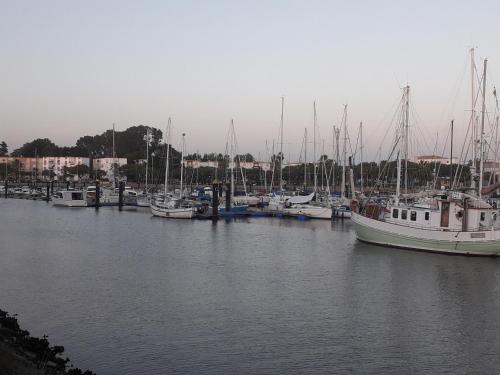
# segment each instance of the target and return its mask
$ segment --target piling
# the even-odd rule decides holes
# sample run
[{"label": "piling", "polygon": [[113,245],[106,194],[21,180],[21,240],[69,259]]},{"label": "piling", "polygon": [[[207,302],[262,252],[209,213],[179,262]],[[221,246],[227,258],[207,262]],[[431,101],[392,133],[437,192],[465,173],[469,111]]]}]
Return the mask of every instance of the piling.
[{"label": "piling", "polygon": [[212,187],[212,219],[213,221],[217,221],[219,217],[218,213],[219,199],[219,187],[217,183],[214,183]]},{"label": "piling", "polygon": [[225,211],[228,212],[230,211],[231,207],[231,187],[230,183],[226,183],[225,202]]},{"label": "piling", "polygon": [[49,202],[50,200],[50,188],[49,183],[47,183],[46,188],[46,201]]},{"label": "piling", "polygon": [[5,189],[4,192],[4,197],[7,198],[8,196],[8,181],[6,176],[4,188]]},{"label": "piling", "polygon": [[123,199],[124,185],[124,181],[120,181],[118,186],[119,186],[118,193],[119,191],[119,199],[118,201],[119,211],[122,211],[123,205]]},{"label": "piling", "polygon": [[70,184],[70,182],[68,181],[66,181],[66,190],[69,190]]},{"label": "piling", "polygon": [[53,195],[54,193],[54,181],[53,179],[50,183],[50,194]]},{"label": "piling", "polygon": [[96,181],[95,186],[96,186],[95,199],[95,209],[98,210],[100,205],[100,192],[99,181]]}]

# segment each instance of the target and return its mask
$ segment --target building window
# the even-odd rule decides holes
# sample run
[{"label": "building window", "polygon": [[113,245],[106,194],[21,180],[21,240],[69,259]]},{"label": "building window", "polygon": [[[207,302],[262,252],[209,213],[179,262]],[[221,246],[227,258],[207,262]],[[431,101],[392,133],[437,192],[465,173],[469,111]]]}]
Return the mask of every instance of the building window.
[{"label": "building window", "polygon": [[426,221],[428,221],[430,216],[430,213],[429,212],[425,212],[425,213],[424,217]]},{"label": "building window", "polygon": [[410,216],[410,220],[412,221],[416,221],[417,217],[417,212],[415,211],[411,211]]},{"label": "building window", "polygon": [[407,210],[402,210],[401,213],[401,219],[403,220],[407,220]]},{"label": "building window", "polygon": [[399,210],[397,209],[393,209],[392,216],[394,218],[398,218]]}]

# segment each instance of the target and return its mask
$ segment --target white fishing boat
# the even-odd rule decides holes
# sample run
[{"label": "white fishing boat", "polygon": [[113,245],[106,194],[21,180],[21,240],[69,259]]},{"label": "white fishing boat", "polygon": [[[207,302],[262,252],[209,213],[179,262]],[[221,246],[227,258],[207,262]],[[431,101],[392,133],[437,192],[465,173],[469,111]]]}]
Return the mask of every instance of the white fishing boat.
[{"label": "white fishing boat", "polygon": [[51,198],[51,201],[54,206],[71,207],[87,207],[87,201],[85,198],[84,192],[79,190],[64,190],[54,193]]},{"label": "white fishing boat", "polygon": [[[482,93],[483,103],[481,117],[481,130],[472,132],[481,136],[479,140],[472,138],[473,144],[479,147],[478,153],[473,149],[473,173],[471,177],[471,187],[465,192],[453,190],[454,180],[450,178],[451,189],[426,197],[414,198],[412,203],[410,194],[400,195],[401,165],[401,154],[404,153],[405,165],[408,159],[409,97],[409,86],[405,87],[402,102],[401,126],[396,137],[396,146],[400,146],[397,155],[397,182],[395,198],[386,204],[367,203],[357,211],[354,203],[352,219],[358,240],[375,244],[400,248],[456,254],[490,256],[500,256],[500,209],[493,206],[486,201],[485,196],[499,187],[499,182],[483,189],[483,167],[485,155],[484,140],[485,98],[486,86],[486,60],[485,58],[482,82],[483,86]],[[476,93],[473,88],[471,123],[475,120],[474,107]],[[476,156],[479,156],[479,174],[475,175],[477,171]],[[407,167],[405,167],[405,190],[407,190]],[[453,159],[451,151],[450,164]],[[478,188],[474,177],[477,177]],[[473,75],[475,70],[473,65]]]}]

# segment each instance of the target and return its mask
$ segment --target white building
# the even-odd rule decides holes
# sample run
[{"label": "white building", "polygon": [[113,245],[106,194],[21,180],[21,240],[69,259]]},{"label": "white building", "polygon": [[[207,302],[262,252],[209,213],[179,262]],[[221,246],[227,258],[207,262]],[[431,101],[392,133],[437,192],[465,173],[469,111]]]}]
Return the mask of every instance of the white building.
[{"label": "white building", "polygon": [[97,159],[93,159],[92,168],[95,171],[100,170],[105,172],[107,177],[112,177],[113,164],[117,164],[118,168],[122,166],[127,165],[127,158],[95,158]]},{"label": "white building", "polygon": [[59,176],[63,175],[63,168],[66,167],[68,168],[77,166],[78,165],[84,165],[90,168],[90,158],[84,157],[60,156],[62,157],[45,157],[41,158],[42,160],[42,170],[46,170],[53,171],[56,176]]},{"label": "white building", "polygon": [[[448,157],[444,157],[436,155],[421,155],[423,156],[418,156],[415,158],[415,162],[418,163],[436,163],[440,164],[449,165],[450,163],[450,158]],[[458,160],[455,156],[452,159],[453,164],[456,165],[458,164]]]},{"label": "white building", "polygon": [[[195,169],[205,167],[214,168],[218,168],[220,162],[216,161],[212,161],[190,160],[184,160],[183,164],[185,168],[186,167],[194,168]],[[258,161],[248,162],[240,161],[239,166],[243,169],[257,169],[261,168],[267,171],[271,170],[271,162],[264,162]],[[235,161],[235,167],[238,167],[238,163]]]}]

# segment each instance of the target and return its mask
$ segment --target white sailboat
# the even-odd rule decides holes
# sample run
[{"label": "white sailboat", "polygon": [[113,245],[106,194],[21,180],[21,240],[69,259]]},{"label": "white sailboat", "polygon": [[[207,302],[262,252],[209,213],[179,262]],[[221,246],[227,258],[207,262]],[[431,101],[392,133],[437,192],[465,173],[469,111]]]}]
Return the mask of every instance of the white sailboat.
[{"label": "white sailboat", "polygon": [[185,146],[185,133],[182,134],[181,166],[180,187],[179,198],[172,198],[168,193],[169,156],[170,146],[169,140],[171,131],[171,119],[169,118],[165,143],[167,147],[167,155],[165,171],[165,189],[163,197],[157,197],[151,200],[151,211],[154,216],[167,218],[186,219],[192,219],[194,216],[194,205],[183,197],[183,166]]},{"label": "white sailboat", "polygon": [[[397,158],[397,183],[395,199],[385,207],[374,204],[368,204],[359,211],[353,213],[352,218],[358,240],[375,244],[401,248],[457,254],[491,256],[500,256],[500,209],[492,206],[483,198],[483,194],[489,193],[499,186],[499,182],[488,188],[482,188],[483,177],[484,145],[483,135],[484,131],[486,76],[487,59],[484,59],[482,96],[483,100],[480,137],[479,189],[472,182],[471,193],[450,190],[437,193],[424,198],[416,199],[412,202],[400,201],[401,153],[408,159],[409,86],[405,86],[402,103],[402,122],[397,139],[399,150]],[[407,188],[407,170],[405,170],[405,191]],[[471,126],[475,115],[471,114]],[[475,102],[473,98],[473,114]]]}]

